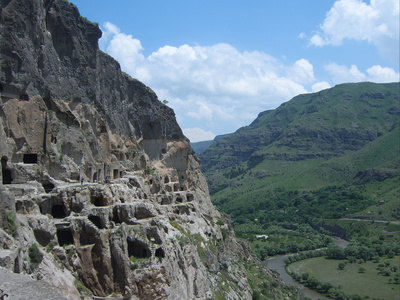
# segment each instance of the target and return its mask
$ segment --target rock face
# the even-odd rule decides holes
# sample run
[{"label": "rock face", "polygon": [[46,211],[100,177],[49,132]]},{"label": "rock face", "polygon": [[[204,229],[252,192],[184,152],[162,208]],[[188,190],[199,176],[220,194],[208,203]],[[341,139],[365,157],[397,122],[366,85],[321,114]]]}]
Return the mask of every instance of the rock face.
[{"label": "rock face", "polygon": [[55,286],[69,299],[94,296],[103,297],[113,294],[133,299],[210,299],[219,295],[227,299],[250,299],[252,293],[241,262],[250,258],[250,249],[235,239],[229,219],[218,212],[211,203],[206,182],[200,170],[200,164],[175,119],[172,109],[160,102],[154,92],[142,83],[123,74],[115,60],[98,49],[97,43],[101,33],[98,26],[82,18],[74,5],[65,0],[0,0],[0,91],[1,95],[0,118],[0,154],[2,167],[0,193],[0,265],[17,273],[27,273],[37,279],[42,279]]}]

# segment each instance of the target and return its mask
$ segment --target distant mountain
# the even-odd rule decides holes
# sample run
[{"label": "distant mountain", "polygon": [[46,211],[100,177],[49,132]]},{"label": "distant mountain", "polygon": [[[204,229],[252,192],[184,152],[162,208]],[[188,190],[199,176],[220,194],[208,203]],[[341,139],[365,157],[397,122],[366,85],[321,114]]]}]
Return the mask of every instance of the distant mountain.
[{"label": "distant mountain", "polygon": [[[199,155],[202,161],[203,169],[209,184],[213,202],[221,209],[231,214],[237,220],[247,215],[255,216],[258,210],[268,210],[272,197],[275,202],[282,201],[281,207],[289,207],[285,202],[289,193],[313,193],[317,190],[335,186],[340,190],[355,190],[365,198],[365,205],[356,204],[353,208],[345,207],[336,216],[354,213],[375,201],[381,199],[389,201],[397,197],[399,173],[399,83],[378,84],[367,82],[363,83],[344,84],[316,93],[299,95],[275,109],[262,112],[250,125],[220,139]],[[396,219],[400,213],[390,210],[386,217]],[[300,203],[308,201],[299,196]],[[381,193],[375,193],[373,189],[381,189]]]},{"label": "distant mountain", "polygon": [[225,135],[220,135],[216,136],[213,140],[197,142],[191,142],[190,144],[193,149],[197,155],[198,155],[207,149],[213,143],[226,136],[227,136],[227,134]]},{"label": "distant mountain", "polygon": [[204,151],[215,141],[211,140],[208,141],[194,142],[192,142],[190,144],[193,149],[194,150],[196,155],[198,155]]}]

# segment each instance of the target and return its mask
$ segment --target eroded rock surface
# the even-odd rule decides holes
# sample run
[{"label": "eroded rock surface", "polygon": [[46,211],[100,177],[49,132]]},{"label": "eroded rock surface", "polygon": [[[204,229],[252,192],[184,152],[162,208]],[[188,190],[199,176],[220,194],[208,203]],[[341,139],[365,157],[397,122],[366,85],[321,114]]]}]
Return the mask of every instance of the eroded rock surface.
[{"label": "eroded rock surface", "polygon": [[1,226],[0,265],[17,273],[27,273],[56,287],[68,298],[117,295],[139,299],[203,299],[214,297],[219,285],[231,282],[233,287],[224,292],[227,298],[236,299],[251,298],[251,291],[243,269],[238,262],[250,256],[250,250],[235,240],[229,219],[222,216],[211,203],[206,182],[200,170],[200,165],[176,121],[172,110],[160,102],[154,92],[142,83],[123,74],[117,62],[99,50],[97,42],[102,33],[98,27],[80,16],[76,7],[65,0],[1,0],[0,86],[1,98],[0,114],[1,198]]},{"label": "eroded rock surface", "polygon": [[1,159],[0,214],[0,266],[17,273],[29,274],[34,278],[48,283],[69,299],[100,297],[135,299],[211,299],[218,295],[227,299],[250,299],[252,294],[242,262],[251,258],[250,248],[235,239],[230,219],[218,212],[211,203],[206,182],[200,170],[200,163],[178,125],[172,110],[161,102],[150,88],[122,73],[118,63],[112,58],[99,50],[97,42],[101,35],[98,26],[82,18],[74,5],[65,0],[0,0],[1,7],[0,14],[0,155]]}]

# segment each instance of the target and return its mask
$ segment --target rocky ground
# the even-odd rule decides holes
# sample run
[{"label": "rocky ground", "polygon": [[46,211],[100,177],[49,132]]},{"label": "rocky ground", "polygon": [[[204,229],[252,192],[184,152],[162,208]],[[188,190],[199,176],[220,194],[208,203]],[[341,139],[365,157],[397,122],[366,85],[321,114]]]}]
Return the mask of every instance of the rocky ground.
[{"label": "rocky ground", "polygon": [[9,296],[4,299],[21,300],[32,299],[55,300],[60,300],[67,299],[57,291],[57,289],[43,281],[39,280],[32,279],[30,276],[22,274],[17,274],[3,268],[0,268],[0,289]]}]

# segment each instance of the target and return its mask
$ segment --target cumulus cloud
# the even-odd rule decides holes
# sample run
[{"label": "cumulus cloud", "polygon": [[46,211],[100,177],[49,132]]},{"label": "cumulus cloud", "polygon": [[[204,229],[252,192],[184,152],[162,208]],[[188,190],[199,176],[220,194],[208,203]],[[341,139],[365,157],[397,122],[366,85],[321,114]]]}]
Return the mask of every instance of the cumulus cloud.
[{"label": "cumulus cloud", "polygon": [[187,129],[183,129],[183,133],[189,138],[191,142],[196,142],[203,141],[212,140],[214,139],[216,135],[213,132],[209,131],[205,131],[204,129],[198,128],[185,128]]},{"label": "cumulus cloud", "polygon": [[288,78],[296,82],[303,83],[310,83],[314,81],[315,81],[314,73],[312,64],[307,60],[305,59],[301,59],[297,61],[296,61],[294,65],[288,68],[287,78]]},{"label": "cumulus cloud", "polygon": [[370,81],[382,83],[389,82],[399,82],[400,80],[400,74],[395,72],[393,69],[386,67],[382,67],[378,65],[376,65],[367,69],[366,73],[367,72],[369,80]]},{"label": "cumulus cloud", "polygon": [[382,67],[378,65],[373,66],[367,69],[365,73],[361,72],[356,65],[352,65],[349,67],[343,65],[339,65],[335,63],[330,63],[324,67],[331,76],[334,83],[353,82],[369,81],[381,83],[386,82],[398,82],[400,74],[396,72],[392,69],[387,67]]},{"label": "cumulus cloud", "polygon": [[[143,48],[140,41],[132,36],[122,33],[118,27],[110,23],[106,23],[103,27],[103,36],[100,42],[101,48],[118,60],[123,70],[151,87],[157,94],[160,99],[165,99],[169,101],[168,105],[174,109],[178,122],[192,141],[199,141],[199,137],[209,139],[210,135],[232,132],[241,126],[248,125],[262,111],[275,108],[284,102],[299,94],[311,91],[317,91],[330,87],[328,81],[317,82],[311,62],[304,58],[287,65],[280,60],[260,51],[246,52],[241,52],[230,45],[222,43],[209,46],[190,45],[186,44],[176,47],[168,45],[161,47],[156,51],[147,56],[143,55]],[[374,66],[362,73],[356,66],[347,67],[332,63],[325,67],[335,83],[369,80],[380,82],[385,81],[391,81],[396,74],[392,69]],[[203,130],[190,130],[195,128]]]},{"label": "cumulus cloud", "polygon": [[[119,61],[123,70],[151,87],[158,95],[160,99],[167,99],[171,107],[175,110],[178,121],[183,128],[202,128],[207,131],[221,133],[231,132],[240,127],[248,124],[263,110],[274,108],[298,94],[308,92],[304,85],[315,81],[312,63],[305,59],[301,59],[290,65],[284,65],[277,59],[265,53],[256,51],[250,52],[240,52],[229,44],[222,43],[210,46],[189,45],[185,44],[178,47],[167,45],[160,48],[146,57],[143,54],[143,48],[139,40],[121,32],[116,26],[107,22],[103,27],[103,37],[100,42],[105,51]],[[201,134],[198,131],[188,131],[191,133]],[[194,136],[189,136],[190,140],[196,140]]]},{"label": "cumulus cloud", "polygon": [[369,4],[359,0],[337,0],[327,14],[325,19],[318,32],[312,36],[310,40],[311,44],[318,46],[331,45],[338,46],[342,44],[344,40],[349,39],[360,41],[367,41],[374,44],[379,49],[380,53],[384,56],[398,61],[399,49],[399,0],[370,0]]},{"label": "cumulus cloud", "polygon": [[318,92],[322,90],[330,88],[331,86],[328,82],[324,81],[320,82],[318,82],[312,85],[312,91],[314,92]]}]

